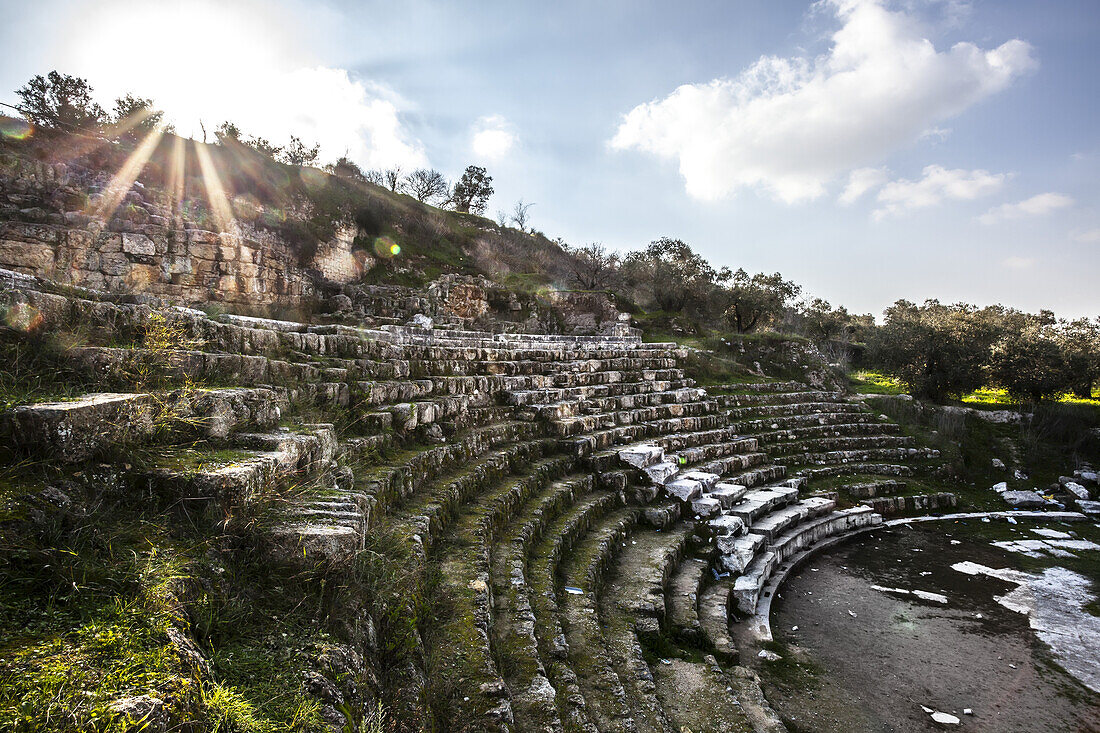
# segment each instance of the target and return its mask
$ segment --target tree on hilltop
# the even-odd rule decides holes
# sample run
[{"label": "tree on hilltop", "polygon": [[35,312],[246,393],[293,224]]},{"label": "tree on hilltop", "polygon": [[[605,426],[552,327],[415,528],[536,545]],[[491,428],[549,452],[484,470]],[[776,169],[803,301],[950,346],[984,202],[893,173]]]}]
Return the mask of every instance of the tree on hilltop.
[{"label": "tree on hilltop", "polygon": [[625,278],[631,286],[645,294],[662,310],[668,312],[681,312],[689,302],[704,303],[718,283],[730,277],[728,270],[716,271],[705,258],[693,251],[689,245],[678,239],[663,237],[650,243],[646,249],[629,253],[622,262],[622,270]]},{"label": "tree on hilltop", "polygon": [[[728,323],[739,333],[748,333],[779,318],[790,301],[797,297],[802,288],[792,281],[784,280],[780,272],[769,275],[760,272],[751,276],[743,269],[738,269],[729,279],[728,295],[729,303],[724,314]],[[830,304],[821,301],[827,309]]]},{"label": "tree on hilltop", "polygon": [[324,170],[338,177],[360,181],[368,181],[367,176],[357,164],[349,158],[346,153],[333,163],[325,164]]},{"label": "tree on hilltop", "polygon": [[421,202],[441,201],[447,197],[449,192],[449,186],[445,178],[438,170],[421,168],[416,170],[405,178],[404,185],[409,194]]},{"label": "tree on hilltop", "polygon": [[297,136],[291,135],[288,145],[281,149],[278,154],[281,161],[287,164],[297,166],[310,166],[316,163],[320,150],[319,144],[308,146]]},{"label": "tree on hilltop", "polygon": [[579,247],[567,249],[572,256],[571,268],[572,272],[572,279],[575,285],[584,290],[604,290],[610,288],[617,278],[620,261],[619,257],[616,253],[608,251],[602,243],[596,242]]},{"label": "tree on hilltop", "polygon": [[[163,125],[164,112],[155,108],[153,100],[136,96],[131,93],[116,99],[112,119],[113,123],[125,134],[133,138],[144,137]],[[163,131],[168,132],[175,131],[172,125],[163,126]]]},{"label": "tree on hilltop", "polygon": [[17,109],[36,127],[72,132],[94,130],[106,119],[106,112],[90,97],[93,89],[86,79],[58,73],[55,69],[45,77],[37,75],[15,93],[22,99],[22,105]]},{"label": "tree on hilltop", "polygon": [[489,199],[494,192],[492,185],[492,177],[488,176],[485,168],[471,165],[466,168],[462,176],[454,185],[451,195],[451,202],[457,212],[464,213],[474,213],[480,215],[485,211]]}]

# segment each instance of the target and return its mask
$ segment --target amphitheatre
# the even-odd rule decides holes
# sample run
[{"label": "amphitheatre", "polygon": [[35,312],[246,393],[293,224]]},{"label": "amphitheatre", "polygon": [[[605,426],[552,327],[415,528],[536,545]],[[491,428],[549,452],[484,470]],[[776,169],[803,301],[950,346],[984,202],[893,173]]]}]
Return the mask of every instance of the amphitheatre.
[{"label": "amphitheatre", "polygon": [[[610,287],[578,287],[568,277],[584,255],[531,231],[440,208],[335,170],[276,162],[237,142],[203,143],[169,135],[103,146],[77,136],[6,137],[0,150],[0,308],[3,314],[2,645],[0,649],[0,725],[4,730],[653,732],[859,730],[1099,730],[1096,626],[1098,429],[1093,407],[1081,407],[1067,437],[1051,429],[1028,444],[1047,409],[921,402],[893,382],[857,377],[848,360],[861,344],[813,338],[770,331],[701,334]],[[857,678],[861,667],[936,648],[892,677]],[[976,627],[952,649],[919,636],[944,621]],[[982,650],[985,616],[1010,640],[1011,665]],[[846,565],[891,558],[860,581]],[[994,697],[973,686],[973,677],[1001,674]]]}]

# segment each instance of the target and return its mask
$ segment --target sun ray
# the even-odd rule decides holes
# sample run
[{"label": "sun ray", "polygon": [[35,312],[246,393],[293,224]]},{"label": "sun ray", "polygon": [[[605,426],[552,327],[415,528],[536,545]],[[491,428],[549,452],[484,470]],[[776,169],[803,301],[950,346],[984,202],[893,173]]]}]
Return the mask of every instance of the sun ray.
[{"label": "sun ray", "polygon": [[232,208],[214,162],[211,157],[207,145],[196,142],[195,149],[208,199],[212,210],[217,228],[220,233],[227,233],[233,231],[235,220]]},{"label": "sun ray", "polygon": [[133,151],[113,177],[103,192],[101,200],[94,209],[93,215],[106,222],[113,216],[124,198],[141,172],[159,143],[163,133],[163,127],[157,125]]},{"label": "sun ray", "polygon": [[181,137],[175,137],[169,161],[169,173],[168,190],[170,194],[173,215],[178,215],[181,209],[185,189],[186,169],[185,140]]}]

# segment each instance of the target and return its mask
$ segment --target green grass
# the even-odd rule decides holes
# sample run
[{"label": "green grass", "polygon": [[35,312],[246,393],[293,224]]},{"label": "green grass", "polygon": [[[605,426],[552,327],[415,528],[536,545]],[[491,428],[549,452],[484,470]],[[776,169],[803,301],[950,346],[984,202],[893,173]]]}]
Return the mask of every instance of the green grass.
[{"label": "green grass", "polygon": [[906,393],[907,389],[901,381],[894,377],[879,372],[866,370],[855,372],[849,375],[849,385],[852,391],[858,394],[879,394],[896,395]]},{"label": "green grass", "polygon": [[[962,397],[961,402],[968,406],[983,409],[1018,409],[1022,406],[1019,401],[1011,397],[1005,389],[993,387],[984,387]],[[1073,404],[1100,407],[1100,388],[1095,388],[1091,398],[1084,398],[1069,394],[1060,395],[1054,402],[1064,404]]]}]

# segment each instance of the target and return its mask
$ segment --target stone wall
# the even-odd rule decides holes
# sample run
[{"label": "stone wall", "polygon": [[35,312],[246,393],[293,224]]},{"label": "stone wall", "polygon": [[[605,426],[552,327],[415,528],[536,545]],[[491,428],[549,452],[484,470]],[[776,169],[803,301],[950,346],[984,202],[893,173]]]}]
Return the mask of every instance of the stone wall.
[{"label": "stone wall", "polygon": [[175,204],[165,193],[146,188],[139,182],[113,196],[106,174],[28,161],[15,161],[0,174],[0,267],[65,283],[115,293],[141,293],[191,303],[217,302],[243,308],[297,303],[314,294],[316,273],[340,284],[355,279],[371,266],[368,258],[352,251],[355,230],[340,230],[332,241],[320,244],[312,260],[302,264],[294,247],[273,233],[233,221],[219,228],[210,214]]}]

